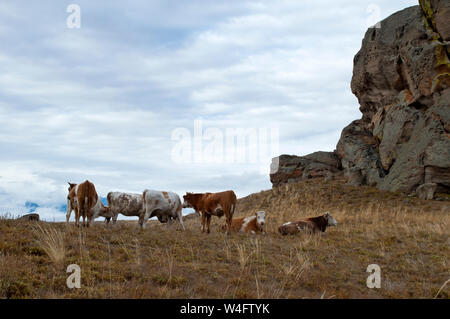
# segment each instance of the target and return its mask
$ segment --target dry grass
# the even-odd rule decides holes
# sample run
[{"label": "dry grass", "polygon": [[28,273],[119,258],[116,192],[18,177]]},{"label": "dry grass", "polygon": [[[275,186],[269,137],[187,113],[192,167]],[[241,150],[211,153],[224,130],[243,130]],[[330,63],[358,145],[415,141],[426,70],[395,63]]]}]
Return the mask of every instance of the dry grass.
[{"label": "dry grass", "polygon": [[[398,193],[381,192],[371,187],[351,187],[336,181],[326,183],[319,179],[283,186],[251,195],[238,201],[236,216],[246,216],[263,209],[267,212],[266,236],[234,233],[230,237],[219,231],[224,219],[212,218],[211,234],[202,234],[199,229],[200,219],[194,218],[185,220],[186,231],[152,221],[144,232],[138,231],[135,222],[120,222],[110,230],[100,221],[88,229],[80,229],[60,223],[30,223],[7,219],[0,219],[0,298],[252,298],[449,298],[449,234],[450,208],[449,201],[424,201]],[[320,214],[329,210],[340,224],[321,235],[280,236],[277,232],[278,226],[285,222]],[[81,289],[67,289],[66,284],[67,274],[64,269],[70,264],[78,264],[82,271]],[[378,264],[381,268],[381,289],[369,289],[366,285],[368,264]]]},{"label": "dry grass", "polygon": [[64,234],[59,230],[49,225],[41,226],[42,225],[37,225],[33,228],[33,232],[36,236],[38,242],[40,246],[45,252],[49,257],[54,264],[59,267],[62,263],[64,259],[66,251],[65,250],[64,238]]}]

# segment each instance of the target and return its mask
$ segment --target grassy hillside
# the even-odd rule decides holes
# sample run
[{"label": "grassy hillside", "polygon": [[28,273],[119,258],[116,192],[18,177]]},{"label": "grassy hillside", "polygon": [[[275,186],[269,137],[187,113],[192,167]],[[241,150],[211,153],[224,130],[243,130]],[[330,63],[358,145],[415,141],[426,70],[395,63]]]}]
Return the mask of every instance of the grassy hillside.
[{"label": "grassy hillside", "polygon": [[[382,192],[370,187],[350,187],[339,181],[324,182],[319,179],[283,186],[239,199],[236,216],[250,215],[261,209],[267,212],[266,235],[253,235],[237,233],[227,236],[219,230],[224,221],[213,216],[211,235],[200,233],[200,218],[186,219],[186,231],[182,232],[177,224],[171,227],[157,222],[149,222],[147,229],[139,233],[136,222],[120,222],[115,228],[107,229],[101,221],[89,229],[78,229],[72,224],[39,222],[35,223],[4,219],[0,221],[0,298],[272,298],[434,298],[449,298],[450,284],[443,285],[450,278],[449,265],[450,202],[445,198],[441,201],[425,201],[402,194]],[[339,222],[337,227],[330,228],[322,235],[305,235],[283,237],[277,233],[278,226],[287,221],[321,214],[328,210]],[[81,289],[68,289],[66,284],[68,264],[78,264],[81,268]],[[378,264],[381,268],[381,289],[369,289],[366,285],[368,264]]]}]

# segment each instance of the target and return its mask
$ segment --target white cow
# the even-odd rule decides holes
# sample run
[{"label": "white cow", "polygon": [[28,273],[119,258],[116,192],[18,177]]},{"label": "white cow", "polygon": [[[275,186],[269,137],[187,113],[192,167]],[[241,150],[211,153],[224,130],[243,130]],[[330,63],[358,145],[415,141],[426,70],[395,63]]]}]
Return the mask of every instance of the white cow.
[{"label": "white cow", "polygon": [[78,184],[76,184],[68,182],[69,186],[68,190],[69,192],[68,196],[67,197],[67,205],[66,222],[69,223],[70,218],[72,210],[73,211],[77,212],[77,196]]},{"label": "white cow", "polygon": [[141,194],[126,193],[118,192],[110,192],[107,196],[108,205],[113,216],[113,224],[115,224],[117,220],[119,213],[128,216],[139,216],[140,220],[144,218],[145,210],[143,204],[143,195]]},{"label": "white cow", "polygon": [[182,213],[182,204],[180,198],[176,193],[163,191],[149,190],[145,190],[143,193],[143,204],[145,212],[143,218],[140,218],[139,221],[141,228],[145,228],[146,222],[149,218],[156,216],[161,223],[169,222],[171,225],[175,219],[178,219],[181,226],[184,231],[185,229],[183,222]]}]

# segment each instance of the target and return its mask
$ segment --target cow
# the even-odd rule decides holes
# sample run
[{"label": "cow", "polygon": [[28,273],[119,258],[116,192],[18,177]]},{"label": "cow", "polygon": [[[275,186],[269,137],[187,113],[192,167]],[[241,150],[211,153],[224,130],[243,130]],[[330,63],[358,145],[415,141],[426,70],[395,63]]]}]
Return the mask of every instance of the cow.
[{"label": "cow", "polygon": [[[263,211],[258,211],[252,216],[245,217],[232,219],[231,228],[232,231],[237,231],[250,233],[255,234],[259,232],[265,234],[263,228],[265,221],[266,213]],[[226,225],[223,225],[222,229],[224,230],[226,229]]]},{"label": "cow", "polygon": [[336,226],[337,222],[329,212],[325,212],[325,214],[320,216],[308,218],[303,220],[301,220],[294,222],[289,222],[284,224],[277,229],[283,235],[296,234],[301,232],[314,233],[321,232],[325,232],[326,228],[330,226]]},{"label": "cow", "polygon": [[77,212],[77,193],[78,185],[73,183],[68,182],[69,186],[68,190],[69,192],[68,196],[67,197],[67,205],[66,222],[69,223],[70,218],[72,210],[73,211]]},{"label": "cow", "polygon": [[113,224],[116,224],[117,218],[119,213],[128,216],[139,216],[140,220],[144,218],[145,211],[143,203],[143,194],[138,194],[118,192],[110,192],[107,196],[108,206],[113,217]]},{"label": "cow", "polygon": [[226,216],[226,231],[229,235],[231,228],[232,219],[235,209],[237,199],[235,193],[231,190],[215,193],[187,193],[183,197],[184,200],[183,205],[184,208],[192,208],[201,215],[202,221],[202,232],[210,233],[210,221],[212,215],[219,217]]},{"label": "cow", "polygon": [[[112,217],[109,207],[105,207],[102,202],[96,191],[94,184],[86,180],[86,181],[76,186],[77,191],[76,192],[77,202],[76,219],[75,223],[79,228],[79,218],[82,217],[83,219],[83,226],[89,227],[92,222],[96,218],[100,216],[107,217]],[[87,225],[85,220],[87,217]]]},{"label": "cow", "polygon": [[179,219],[178,220],[183,230],[186,230],[183,223],[182,212],[182,204],[180,198],[176,193],[164,191],[150,190],[146,189],[143,193],[143,204],[144,214],[141,214],[139,218],[139,224],[141,229],[145,229],[146,223],[149,218],[156,216],[161,223],[167,223],[172,224],[175,219]]},{"label": "cow", "polygon": [[[77,196],[78,184],[76,184],[68,182],[69,186],[68,190],[69,192],[68,196],[67,197],[67,205],[66,222],[69,223],[71,214],[72,210],[73,211],[77,212],[78,207],[77,204]],[[112,217],[105,216],[105,221],[106,221],[108,225],[111,218]]]}]

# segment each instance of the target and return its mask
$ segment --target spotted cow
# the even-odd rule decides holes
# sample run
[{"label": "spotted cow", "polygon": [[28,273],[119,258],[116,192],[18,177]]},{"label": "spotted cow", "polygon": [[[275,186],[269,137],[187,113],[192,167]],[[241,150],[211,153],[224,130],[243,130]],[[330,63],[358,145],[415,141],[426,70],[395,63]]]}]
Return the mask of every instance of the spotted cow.
[{"label": "spotted cow", "polygon": [[164,191],[148,190],[143,191],[143,204],[144,214],[141,215],[139,219],[139,223],[142,229],[144,229],[148,219],[156,216],[161,223],[165,223],[169,222],[171,225],[175,219],[179,219],[178,220],[183,230],[186,230],[183,223],[182,212],[182,204],[180,198],[176,193]]},{"label": "spotted cow", "polygon": [[137,216],[143,220],[145,211],[143,204],[143,194],[128,193],[118,192],[110,192],[107,196],[108,205],[111,213],[112,214],[113,224],[115,224],[117,220],[119,213],[126,216]]}]

